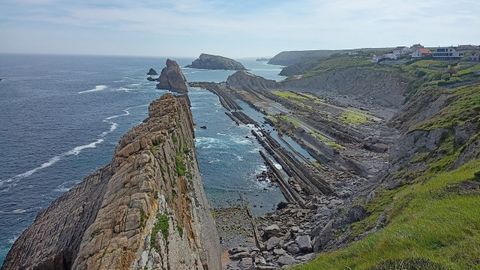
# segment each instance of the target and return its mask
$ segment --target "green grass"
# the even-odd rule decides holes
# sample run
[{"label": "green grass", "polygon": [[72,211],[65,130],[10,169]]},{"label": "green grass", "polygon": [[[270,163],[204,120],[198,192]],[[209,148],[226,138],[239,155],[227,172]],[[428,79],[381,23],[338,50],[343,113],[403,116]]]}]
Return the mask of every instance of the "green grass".
[{"label": "green grass", "polygon": [[312,76],[324,72],[349,68],[352,67],[362,67],[375,66],[371,61],[371,57],[362,55],[357,56],[341,55],[335,55],[327,59],[320,61],[318,65],[317,65],[306,73],[305,76]]},{"label": "green grass", "polygon": [[178,176],[185,176],[186,172],[186,167],[183,153],[177,153],[175,158],[176,170]]},{"label": "green grass", "polygon": [[165,214],[157,214],[157,219],[152,229],[152,231],[150,241],[151,247],[157,250],[159,250],[159,248],[156,242],[156,238],[159,232],[161,232],[163,237],[166,240],[168,238],[169,228],[169,219],[167,215]]},{"label": "green grass", "polygon": [[345,110],[339,117],[342,122],[346,124],[357,125],[364,124],[368,122],[369,122],[369,116],[366,114],[358,111],[352,110]]},{"label": "green grass", "polygon": [[454,171],[435,174],[425,183],[421,182],[405,186],[394,192],[390,191],[377,195],[369,207],[388,208],[388,225],[382,230],[368,236],[344,249],[322,254],[315,261],[292,268],[297,270],[344,269],[368,269],[380,265],[386,260],[425,259],[448,269],[480,269],[480,193],[464,195],[449,191],[449,187],[473,178],[475,173],[480,171],[480,161],[476,160],[468,163]]},{"label": "green grass", "polygon": [[316,132],[312,132],[309,134],[315,137],[322,142],[328,146],[338,150],[344,149],[345,148],[341,145],[337,143],[333,140],[327,137],[322,134]]},{"label": "green grass", "polygon": [[447,106],[446,106],[438,113],[435,116],[420,124],[416,129],[426,130],[430,130],[438,128],[448,128],[458,125],[462,125],[467,121],[480,121],[480,84],[475,84],[454,89],[444,90],[446,94],[450,94],[451,96]]}]

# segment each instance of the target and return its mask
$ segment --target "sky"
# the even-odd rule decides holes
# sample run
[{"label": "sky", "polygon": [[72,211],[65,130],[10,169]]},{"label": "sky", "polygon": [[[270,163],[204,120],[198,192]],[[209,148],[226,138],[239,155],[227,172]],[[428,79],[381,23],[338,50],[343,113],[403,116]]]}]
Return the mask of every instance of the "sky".
[{"label": "sky", "polygon": [[193,57],[203,52],[217,54],[235,58],[248,57],[272,56],[281,51],[315,49],[342,49],[376,47],[389,47],[419,43],[428,46],[443,46],[463,44],[480,44],[480,0],[294,0],[130,0],[0,0],[0,53],[88,54],[109,55]]}]

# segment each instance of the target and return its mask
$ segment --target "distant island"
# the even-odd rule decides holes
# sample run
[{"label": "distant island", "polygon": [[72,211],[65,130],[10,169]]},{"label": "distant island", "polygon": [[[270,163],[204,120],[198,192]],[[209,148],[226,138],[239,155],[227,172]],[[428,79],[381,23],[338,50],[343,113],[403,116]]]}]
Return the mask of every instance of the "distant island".
[{"label": "distant island", "polygon": [[246,70],[246,68],[239,62],[235,60],[221,56],[215,55],[206,54],[202,53],[199,58],[193,61],[192,64],[185,66],[188,68],[206,69],[215,70]]},{"label": "distant island", "polygon": [[257,58],[256,61],[261,62],[267,62],[271,59],[267,57],[259,57],[261,58]]}]

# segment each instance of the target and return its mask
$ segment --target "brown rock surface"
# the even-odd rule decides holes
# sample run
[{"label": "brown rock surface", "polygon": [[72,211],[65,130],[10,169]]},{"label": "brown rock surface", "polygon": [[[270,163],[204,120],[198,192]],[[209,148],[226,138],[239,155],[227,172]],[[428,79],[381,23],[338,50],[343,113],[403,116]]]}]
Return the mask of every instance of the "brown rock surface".
[{"label": "brown rock surface", "polygon": [[112,163],[89,176],[80,184],[52,203],[19,238],[15,243],[4,262],[3,269],[217,269],[221,269],[219,240],[208,202],[204,193],[195,155],[192,117],[187,96],[175,97],[171,94],[167,94],[152,103],[149,108],[149,117],[141,124],[124,135],[117,146]]},{"label": "brown rock surface", "polygon": [[188,93],[188,88],[186,83],[186,79],[180,67],[175,60],[167,59],[166,63],[166,67],[162,70],[161,74],[158,80],[157,89],[164,89],[174,91],[180,93]]}]

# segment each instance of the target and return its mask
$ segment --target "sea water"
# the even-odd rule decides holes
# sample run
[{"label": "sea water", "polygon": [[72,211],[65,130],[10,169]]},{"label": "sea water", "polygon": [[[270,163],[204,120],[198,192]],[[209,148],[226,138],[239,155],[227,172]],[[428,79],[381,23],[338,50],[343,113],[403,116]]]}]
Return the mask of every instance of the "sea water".
[{"label": "sea water", "polygon": [[[90,56],[16,55],[0,55],[0,111],[0,265],[14,241],[33,221],[38,212],[76,184],[93,171],[109,163],[119,138],[131,128],[147,117],[148,104],[166,92],[155,88],[155,83],[146,80],[146,73],[151,66],[159,72],[164,65],[166,58]],[[249,202],[253,210],[258,214],[272,210],[283,198],[278,189],[266,183],[259,183],[254,176],[266,169],[258,152],[260,146],[250,135],[250,128],[246,126],[237,126],[225,114],[216,96],[203,89],[191,89],[189,94],[192,105],[192,111],[196,125],[195,138],[197,155],[204,184],[208,196],[214,207],[223,207],[236,204],[241,200]],[[189,81],[225,81],[232,71],[218,71],[191,69],[185,68],[184,73]],[[242,62],[253,73],[271,79],[282,79],[277,75],[281,68],[245,58]],[[182,67],[188,64],[194,59],[176,59]],[[199,129],[202,125],[208,129]]]}]

